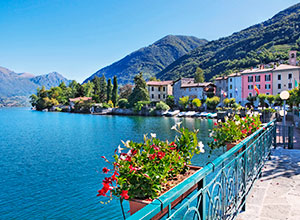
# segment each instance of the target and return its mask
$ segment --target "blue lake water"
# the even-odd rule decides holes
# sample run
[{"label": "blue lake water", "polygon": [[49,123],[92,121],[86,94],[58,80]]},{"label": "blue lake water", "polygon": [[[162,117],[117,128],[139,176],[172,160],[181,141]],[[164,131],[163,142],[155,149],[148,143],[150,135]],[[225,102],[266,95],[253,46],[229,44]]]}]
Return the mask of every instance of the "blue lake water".
[{"label": "blue lake water", "polygon": [[[188,118],[184,119],[174,118],[150,117],[102,116],[62,113],[52,113],[32,111],[26,108],[0,108],[0,219],[122,219],[121,207],[118,200],[114,200],[108,205],[99,204],[100,198],[96,196],[97,190],[101,188],[101,182],[104,176],[99,171],[107,164],[100,158],[103,154],[108,158],[113,155],[115,148],[124,140],[142,141],[145,133],[156,133],[158,138],[172,140],[177,133],[170,129],[176,122],[183,121],[184,127],[200,129],[199,138],[205,144],[208,140],[209,129],[213,128],[213,121]],[[204,165],[218,156],[221,152],[216,150],[211,156],[206,146],[206,154],[196,155],[193,159],[193,163],[197,165]],[[125,204],[125,209],[128,209],[128,204]]]}]

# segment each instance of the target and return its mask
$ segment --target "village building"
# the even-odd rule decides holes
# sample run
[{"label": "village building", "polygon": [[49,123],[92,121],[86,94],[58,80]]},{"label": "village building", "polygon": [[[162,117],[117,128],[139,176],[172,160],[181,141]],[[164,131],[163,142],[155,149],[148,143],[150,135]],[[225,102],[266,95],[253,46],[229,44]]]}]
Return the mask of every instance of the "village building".
[{"label": "village building", "polygon": [[172,95],[173,93],[173,89],[172,87],[173,81],[149,81],[148,83],[147,81],[148,90],[150,98],[150,101],[155,102],[163,101],[164,103],[166,100],[168,95]]},{"label": "village building", "polygon": [[227,76],[228,85],[227,96],[229,99],[234,98],[236,102],[237,103],[241,104],[242,102],[242,78],[240,73],[234,73]]},{"label": "village building", "polygon": [[228,93],[228,80],[227,76],[221,76],[223,77],[219,77],[215,78],[214,83],[215,81],[216,89],[216,96],[220,97],[220,102],[223,103],[223,101],[226,97],[227,99]]},{"label": "village building", "polygon": [[206,99],[209,94],[210,93],[214,95],[215,95],[216,91],[216,85],[210,82],[200,83],[196,83],[194,82],[194,78],[182,78],[174,82],[173,87],[173,91],[175,103],[178,104],[180,98],[187,96],[191,99],[193,99],[197,98],[201,100]]}]

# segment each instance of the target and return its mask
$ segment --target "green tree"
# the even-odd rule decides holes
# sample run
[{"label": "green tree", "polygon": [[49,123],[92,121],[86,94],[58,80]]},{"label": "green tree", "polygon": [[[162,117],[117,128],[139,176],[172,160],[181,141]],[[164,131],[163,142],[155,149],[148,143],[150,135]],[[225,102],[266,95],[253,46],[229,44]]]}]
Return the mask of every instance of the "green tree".
[{"label": "green tree", "polygon": [[149,81],[161,81],[158,79],[154,76],[153,76],[149,78]]},{"label": "green tree", "polygon": [[174,96],[170,95],[168,95],[166,99],[166,103],[172,110],[175,106],[175,101]]},{"label": "green tree", "polygon": [[248,96],[247,99],[251,105],[252,106],[254,106],[254,102],[256,101],[256,96]]},{"label": "green tree", "polygon": [[122,99],[119,100],[118,103],[119,108],[128,108],[129,107],[129,103],[127,99],[122,98]]},{"label": "green tree", "polygon": [[87,97],[92,97],[93,95],[94,90],[94,86],[93,82],[90,82],[90,81],[82,85],[84,90],[84,96]]},{"label": "green tree", "polygon": [[156,110],[160,110],[165,111],[169,110],[170,108],[167,104],[162,101],[161,101],[157,103],[156,104]]},{"label": "green tree", "polygon": [[230,108],[231,107],[233,107],[234,106],[236,102],[235,98],[233,98],[229,99]]},{"label": "green tree", "polygon": [[111,79],[108,79],[107,86],[107,95],[106,99],[107,103],[112,99],[112,86]]},{"label": "green tree", "polygon": [[149,95],[147,88],[147,85],[143,77],[142,73],[140,73],[136,75],[134,79],[135,86],[131,94],[128,99],[130,106],[134,106],[134,104],[140,101],[148,101],[150,100]]},{"label": "green tree", "polygon": [[270,106],[272,106],[273,102],[274,104],[275,96],[273,95],[267,95],[267,100]]},{"label": "green tree", "polygon": [[192,105],[196,108],[200,108],[202,104],[201,103],[200,99],[196,98],[192,100]]},{"label": "green tree", "polygon": [[215,96],[211,98],[207,98],[206,100],[206,104],[208,108],[208,109],[213,110],[215,110],[217,106],[220,102],[220,98],[216,96]]},{"label": "green tree", "polygon": [[225,98],[223,101],[224,106],[229,107],[230,101],[228,98]]},{"label": "green tree", "polygon": [[262,109],[264,109],[266,100],[267,99],[267,95],[263,93],[262,93],[258,95],[258,97],[260,104],[262,107]]},{"label": "green tree", "polygon": [[189,96],[187,96],[179,98],[179,103],[185,110],[187,108],[190,101],[189,98]]},{"label": "green tree", "polygon": [[99,95],[99,101],[102,103],[106,102],[107,98],[107,86],[106,79],[104,75],[104,73],[100,79],[100,91],[98,95]]},{"label": "green tree", "polygon": [[118,87],[117,78],[115,75],[113,79],[113,84],[112,97],[112,101],[114,105],[115,107],[118,99]]},{"label": "green tree", "polygon": [[196,70],[194,79],[196,83],[203,83],[205,81],[204,74],[203,70],[199,67],[197,67]]}]

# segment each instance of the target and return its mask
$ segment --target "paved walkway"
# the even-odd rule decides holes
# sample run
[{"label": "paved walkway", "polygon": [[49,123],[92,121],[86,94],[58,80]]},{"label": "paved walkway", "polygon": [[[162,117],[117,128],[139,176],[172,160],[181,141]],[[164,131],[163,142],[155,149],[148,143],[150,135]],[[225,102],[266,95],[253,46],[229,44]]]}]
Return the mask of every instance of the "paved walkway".
[{"label": "paved walkway", "polygon": [[246,211],[239,214],[237,220],[290,220],[300,220],[300,150],[290,150],[288,149],[278,148],[272,151],[272,159],[268,161],[263,169],[262,177],[256,181],[246,201]]}]

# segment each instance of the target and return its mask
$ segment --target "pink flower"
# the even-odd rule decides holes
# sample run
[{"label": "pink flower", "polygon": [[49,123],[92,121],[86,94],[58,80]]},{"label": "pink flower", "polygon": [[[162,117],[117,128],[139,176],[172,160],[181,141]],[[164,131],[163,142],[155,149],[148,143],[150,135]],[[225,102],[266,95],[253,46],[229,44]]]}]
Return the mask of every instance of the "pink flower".
[{"label": "pink flower", "polygon": [[137,168],[132,166],[130,163],[129,170],[130,168],[130,173],[137,170]]}]

